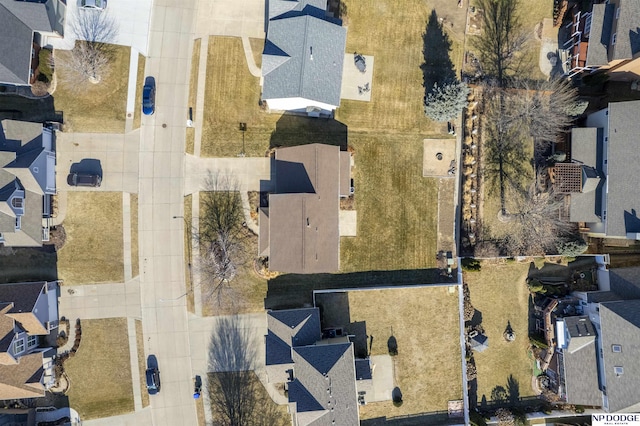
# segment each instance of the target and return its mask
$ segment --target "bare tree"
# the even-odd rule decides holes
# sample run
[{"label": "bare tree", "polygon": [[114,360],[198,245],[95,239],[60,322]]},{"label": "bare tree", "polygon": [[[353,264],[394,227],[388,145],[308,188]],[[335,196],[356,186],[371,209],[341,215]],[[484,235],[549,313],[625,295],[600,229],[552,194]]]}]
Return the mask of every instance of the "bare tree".
[{"label": "bare tree", "polygon": [[525,126],[536,144],[545,146],[549,143],[556,141],[558,135],[571,126],[573,119],[571,113],[577,102],[578,92],[568,79],[555,79],[550,81],[530,83],[522,80],[513,81],[514,89],[507,92],[505,98],[505,118],[517,125]]},{"label": "bare tree", "polygon": [[509,75],[514,73],[519,69],[521,57],[518,53],[523,49],[528,39],[527,34],[523,31],[521,22],[517,12],[519,0],[476,0],[476,7],[483,10],[482,34],[474,39],[474,46],[479,56],[483,73],[495,78],[501,87]]},{"label": "bare tree", "polygon": [[279,426],[288,423],[286,417],[282,416],[261,386],[256,374],[252,371],[255,367],[255,360],[258,355],[254,333],[249,324],[238,316],[218,317],[209,345],[209,363],[208,370],[214,372],[208,375],[208,393],[216,425],[225,426]]},{"label": "bare tree", "polygon": [[113,49],[111,44],[116,40],[118,33],[118,25],[116,20],[106,11],[77,10],[75,17],[71,22],[71,29],[77,40],[76,45],[72,51],[69,63],[63,63],[72,80],[73,86],[81,90],[84,83],[89,82],[95,84],[99,83],[108,73],[113,56]]},{"label": "bare tree", "polygon": [[238,268],[250,259],[246,242],[248,231],[242,226],[244,215],[237,182],[228,177],[210,173],[206,179],[205,184],[206,192],[202,192],[201,203],[201,215],[199,223],[199,231],[194,233],[194,237],[198,241],[200,248],[200,256],[198,266],[201,277],[201,283],[207,300],[217,299],[219,305],[225,293],[231,289],[230,284],[236,276]]},{"label": "bare tree", "polygon": [[517,210],[509,215],[517,225],[513,227],[505,242],[505,246],[508,255],[541,255],[555,251],[557,244],[575,231],[575,225],[569,222],[560,215],[564,205],[562,195],[556,194],[552,187],[547,188],[542,185],[543,178],[539,173],[535,181],[531,186],[526,196],[516,200]]}]

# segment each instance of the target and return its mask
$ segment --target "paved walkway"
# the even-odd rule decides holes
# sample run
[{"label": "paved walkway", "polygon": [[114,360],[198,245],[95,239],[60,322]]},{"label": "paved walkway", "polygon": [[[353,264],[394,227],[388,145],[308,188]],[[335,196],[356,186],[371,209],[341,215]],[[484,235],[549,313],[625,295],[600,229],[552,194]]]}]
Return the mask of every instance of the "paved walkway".
[{"label": "paved walkway", "polygon": [[196,25],[196,36],[204,35],[243,36],[258,38],[264,38],[265,30],[265,0],[226,0],[206,1],[200,0]]},{"label": "paved walkway", "polygon": [[210,173],[214,174],[219,173],[221,177],[227,177],[237,182],[239,191],[263,191],[271,189],[271,159],[266,157],[210,158],[201,158],[186,154],[185,162],[185,176],[184,195],[207,189],[205,185],[206,180]]},{"label": "paved walkway", "polygon": [[141,108],[141,106],[136,104],[137,76],[139,55],[139,51],[135,48],[131,48],[130,53],[130,59],[127,98],[126,110],[125,133],[128,133],[133,130],[133,121],[136,108]]},{"label": "paved walkway", "polygon": [[131,205],[130,194],[126,192],[122,192],[123,204],[122,212],[123,216],[123,252],[124,274],[124,281],[126,282],[132,280],[132,249],[131,242],[132,244],[131,214]]},{"label": "paved walkway", "polygon": [[252,50],[250,43],[249,37],[243,35],[241,38],[246,59],[249,70],[252,75],[259,78],[262,76],[261,69],[256,65]]}]

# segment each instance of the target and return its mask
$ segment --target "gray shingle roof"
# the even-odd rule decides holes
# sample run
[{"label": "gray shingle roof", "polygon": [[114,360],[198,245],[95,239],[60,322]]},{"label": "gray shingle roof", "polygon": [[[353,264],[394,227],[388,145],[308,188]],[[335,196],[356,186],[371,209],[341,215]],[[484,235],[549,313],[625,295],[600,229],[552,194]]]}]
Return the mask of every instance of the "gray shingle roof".
[{"label": "gray shingle roof", "polygon": [[596,348],[595,339],[592,340],[573,353],[567,350],[563,351],[567,403],[591,406],[598,406],[602,405],[602,397],[598,387],[598,383],[596,357]]},{"label": "gray shingle roof", "polygon": [[602,160],[602,130],[594,127],[588,127],[584,128],[571,128],[571,159],[587,166],[599,168]]},{"label": "gray shingle roof", "polygon": [[640,51],[640,0],[618,0],[620,11],[617,15],[617,19],[613,18],[614,22],[613,27],[616,33],[616,43],[612,47],[611,60],[630,59]]},{"label": "gray shingle roof", "polygon": [[293,348],[294,371],[296,379],[323,408],[329,411],[309,424],[316,426],[328,426],[335,425],[354,426],[359,424],[359,418],[357,400],[355,368],[352,343],[342,343]]},{"label": "gray shingle roof", "polygon": [[293,362],[291,356],[291,347],[270,331],[268,333],[265,339],[266,361],[266,365],[270,365],[289,364]]},{"label": "gray shingle roof", "polygon": [[295,410],[299,412],[318,411],[325,411],[324,407],[317,401],[301,383],[297,379],[289,383],[288,395],[289,397],[289,402],[295,402],[297,405]]},{"label": "gray shingle roof", "polygon": [[267,316],[268,330],[289,346],[299,346],[310,345],[321,339],[320,320],[318,308],[304,308],[302,309],[297,309],[274,311],[268,311]]},{"label": "gray shingle roof", "polygon": [[[624,301],[601,303],[600,311],[604,372],[606,380],[606,388],[610,412],[621,411],[640,402],[640,357],[640,300],[628,300]],[[623,367],[623,374],[617,376],[613,367]],[[612,348],[613,344],[622,346],[621,352],[613,352]]]},{"label": "gray shingle roof", "polygon": [[[262,98],[266,100],[285,98],[303,98],[335,106],[340,105],[340,97],[345,46],[346,46],[346,28],[327,19],[307,14],[274,19],[269,22],[265,50],[263,54],[263,73],[264,81]],[[318,10],[309,6],[305,10]]]},{"label": "gray shingle roof", "polygon": [[607,214],[607,235],[623,237],[629,232],[640,232],[640,186],[637,181],[640,174],[640,151],[637,147],[637,139],[640,132],[640,120],[638,120],[638,111],[640,111],[640,101],[609,103],[608,177]]},{"label": "gray shingle roof", "polygon": [[0,302],[13,302],[14,306],[8,313],[28,312],[32,311],[39,296],[43,289],[45,282],[34,282],[32,283],[24,283],[4,284],[0,285]]},{"label": "gray shingle roof", "polygon": [[593,4],[592,17],[588,48],[586,66],[600,66],[607,65],[609,61],[608,54],[608,46],[610,42],[611,32],[611,28],[613,21],[613,15],[616,7],[612,4]]},{"label": "gray shingle roof", "polygon": [[31,28],[8,10],[4,4],[0,3],[0,21],[3,23],[0,26],[0,82],[4,83],[22,85],[29,84],[32,42],[33,32]]},{"label": "gray shingle roof", "polygon": [[610,289],[619,297],[615,300],[628,299],[640,299],[640,267],[631,267],[627,268],[613,268],[609,270]]},{"label": "gray shingle roof", "polygon": [[326,7],[327,1],[325,0],[271,0],[268,2],[269,14],[269,18],[270,20],[276,17],[291,11],[296,11],[300,12],[307,7],[311,6],[316,8],[323,12]]}]

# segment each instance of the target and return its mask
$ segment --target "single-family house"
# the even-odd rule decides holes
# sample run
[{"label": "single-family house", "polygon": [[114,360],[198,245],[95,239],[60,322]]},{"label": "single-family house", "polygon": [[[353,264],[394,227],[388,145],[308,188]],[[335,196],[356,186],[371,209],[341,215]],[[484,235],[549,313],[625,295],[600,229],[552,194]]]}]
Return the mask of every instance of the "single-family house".
[{"label": "single-family house", "polygon": [[49,347],[41,347],[40,338],[47,335],[58,327],[58,282],[32,282],[0,285],[0,400],[42,397],[47,389],[53,385],[55,379],[53,371],[53,357],[55,350]]},{"label": "single-family house", "polygon": [[268,28],[262,58],[262,99],[271,110],[282,110],[300,112],[316,117],[330,115],[340,104],[343,65],[346,42],[346,28],[342,27],[342,21],[332,17],[326,10],[327,4],[326,0],[270,0],[268,4]]},{"label": "single-family house", "polygon": [[288,392],[289,408],[294,426],[324,426],[343,425],[347,426],[359,424],[359,404],[364,404],[366,392],[372,385],[371,365],[369,359],[355,359],[353,345],[348,336],[322,337],[318,307],[267,312],[268,333],[265,337],[266,349],[266,366],[267,378],[270,383],[284,383]]},{"label": "single-family house", "polygon": [[570,76],[583,72],[590,72],[598,70],[605,70],[612,80],[632,80],[640,78],[640,0],[611,0],[600,4],[593,4],[591,12],[581,12],[576,5],[573,14],[573,20],[566,26],[570,31],[570,37],[564,45],[565,69]]},{"label": "single-family house", "polygon": [[10,120],[3,120],[0,135],[0,243],[9,246],[21,247],[30,246],[41,246],[43,242],[48,240],[52,201],[50,197],[56,193],[55,169],[56,159],[54,148],[55,133],[52,129],[45,127],[41,124]]},{"label": "single-family house", "polygon": [[67,6],[65,0],[48,0],[39,2],[10,0],[0,0],[0,51],[0,84],[19,85],[28,85],[36,81],[34,72],[38,65],[38,55],[42,42],[43,37],[61,37],[64,33],[64,24]]},{"label": "single-family house", "polygon": [[351,191],[350,181],[351,159],[349,152],[340,150],[338,146],[319,144],[309,144],[294,147],[278,148],[275,153],[272,175],[275,180],[274,191],[268,198],[268,206],[260,207],[259,218],[260,237],[259,242],[259,255],[268,257],[270,270],[292,273],[317,273],[334,272],[339,269],[340,238],[339,233],[339,219],[340,197],[347,197]]},{"label": "single-family house", "polygon": [[640,239],[640,179],[640,152],[636,146],[637,135],[640,134],[640,122],[637,118],[637,112],[640,107],[640,101],[610,103],[607,108],[588,115],[585,128],[574,128],[571,132],[571,158],[568,162],[558,163],[554,166],[554,186],[557,193],[564,193],[569,199],[569,221],[580,223],[581,230],[594,237]]},{"label": "single-family house", "polygon": [[574,292],[572,296],[578,299],[579,315],[560,318],[556,321],[557,351],[548,369],[547,373],[557,388],[559,396],[568,403],[591,406],[600,406],[608,412],[637,412],[640,408],[640,390],[637,386],[640,376],[640,267],[610,269],[607,279],[599,281],[599,291],[581,292]]}]

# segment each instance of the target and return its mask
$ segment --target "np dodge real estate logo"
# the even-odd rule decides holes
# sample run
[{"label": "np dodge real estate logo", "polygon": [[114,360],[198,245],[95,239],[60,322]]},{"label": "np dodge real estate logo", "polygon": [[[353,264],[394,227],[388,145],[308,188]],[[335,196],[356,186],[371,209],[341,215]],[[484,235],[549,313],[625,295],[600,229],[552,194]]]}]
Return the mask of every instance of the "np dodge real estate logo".
[{"label": "np dodge real estate logo", "polygon": [[626,414],[621,413],[617,414],[592,414],[592,426],[640,426],[640,414],[634,413]]}]

